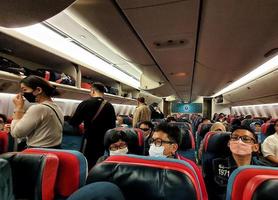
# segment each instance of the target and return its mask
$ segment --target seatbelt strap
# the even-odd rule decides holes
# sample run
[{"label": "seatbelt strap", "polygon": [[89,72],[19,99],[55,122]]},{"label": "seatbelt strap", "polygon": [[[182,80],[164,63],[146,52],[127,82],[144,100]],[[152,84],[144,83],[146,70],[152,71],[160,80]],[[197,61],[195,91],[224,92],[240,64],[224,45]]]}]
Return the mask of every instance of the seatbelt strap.
[{"label": "seatbelt strap", "polygon": [[[106,100],[103,100],[95,115],[93,117],[91,121],[91,123],[98,117],[99,113],[100,113],[107,102]],[[85,151],[87,144],[87,140],[86,135],[83,139],[82,145],[81,147],[81,151],[84,155]]]}]

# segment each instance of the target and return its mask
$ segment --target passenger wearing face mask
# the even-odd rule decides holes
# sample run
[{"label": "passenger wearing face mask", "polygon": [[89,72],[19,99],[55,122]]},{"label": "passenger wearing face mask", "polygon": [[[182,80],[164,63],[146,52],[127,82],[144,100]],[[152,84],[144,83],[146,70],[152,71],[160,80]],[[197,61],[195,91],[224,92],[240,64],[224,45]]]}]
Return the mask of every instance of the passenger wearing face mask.
[{"label": "passenger wearing face mask", "polygon": [[122,131],[118,129],[111,129],[107,131],[104,137],[104,143],[105,151],[104,155],[97,160],[97,163],[103,161],[110,156],[117,155],[124,155],[128,153],[128,139],[125,133]]},{"label": "passenger wearing face mask", "polygon": [[228,146],[231,152],[231,155],[225,158],[217,158],[212,161],[213,166],[214,178],[215,183],[216,187],[214,190],[215,195],[214,199],[225,199],[226,190],[227,186],[228,180],[232,172],[237,168],[241,166],[248,165],[258,165],[262,164],[255,158],[257,158],[256,154],[259,150],[258,138],[253,129],[248,126],[240,126],[236,127],[233,127],[229,142],[228,141]]},{"label": "passenger wearing face mask", "polygon": [[160,158],[170,158],[182,160],[186,162],[191,165],[194,169],[198,177],[199,182],[200,180],[200,185],[204,193],[205,192],[206,192],[205,188],[205,184],[200,169],[193,161],[182,156],[177,153],[181,139],[181,133],[179,128],[178,127],[171,124],[164,122],[166,123],[161,123],[155,128],[151,138],[149,141],[150,147],[149,152],[149,156]]},{"label": "passenger wearing face mask", "polygon": [[[13,98],[14,108],[13,120],[11,124],[11,135],[16,138],[20,138],[27,137],[27,147],[38,147],[55,148],[59,148],[62,140],[62,131],[64,119],[63,114],[60,108],[52,101],[51,97],[59,94],[53,86],[48,82],[42,78],[35,76],[31,75],[21,80],[20,83],[21,93],[18,94]],[[24,98],[31,103],[35,103],[28,108],[25,113],[25,102]]]}]

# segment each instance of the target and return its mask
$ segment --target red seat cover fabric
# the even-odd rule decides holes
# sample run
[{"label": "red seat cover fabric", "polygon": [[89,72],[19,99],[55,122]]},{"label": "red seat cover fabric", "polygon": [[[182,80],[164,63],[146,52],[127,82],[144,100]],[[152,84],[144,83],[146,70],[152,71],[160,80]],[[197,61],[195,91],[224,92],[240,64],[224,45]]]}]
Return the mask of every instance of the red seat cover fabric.
[{"label": "red seat cover fabric", "polygon": [[9,141],[8,143],[9,138],[8,140],[9,136],[8,133],[4,131],[0,131],[0,154],[3,153],[8,152],[8,147]]},{"label": "red seat cover fabric", "polygon": [[197,175],[200,185],[202,192],[202,199],[204,200],[208,200],[208,195],[206,189],[205,183],[203,178],[202,173],[199,167],[192,161],[191,160],[179,155],[177,155],[177,159],[185,161],[189,163],[194,169]]},{"label": "red seat cover fabric", "polygon": [[29,196],[35,199],[48,200],[53,200],[55,196],[55,186],[59,161],[58,157],[56,155],[47,153],[39,154],[40,155],[27,152],[9,152],[11,153],[2,154],[3,158],[8,160],[11,163],[13,176],[14,193],[17,198],[22,199],[28,198],[25,196]]},{"label": "red seat cover fabric", "polygon": [[57,194],[63,197],[67,197],[69,196],[78,189],[79,189],[80,177],[80,170],[79,166],[80,164],[78,158],[74,155],[70,153],[68,153],[64,151],[49,151],[46,149],[42,149],[30,148],[32,149],[28,149],[24,150],[24,152],[35,153],[39,153],[37,154],[44,153],[48,153],[55,154],[59,159],[59,164],[57,177],[56,186],[56,190]]},{"label": "red seat cover fabric", "polygon": [[229,200],[229,199],[234,200],[242,200],[243,195],[245,187],[249,180],[253,177],[257,175],[278,175],[278,170],[277,168],[256,166],[242,166],[244,167],[240,167],[233,172],[229,179],[226,199]]},{"label": "red seat cover fabric", "polygon": [[243,194],[242,199],[247,200],[251,200],[254,193],[260,184],[267,180],[273,179],[277,179],[278,181],[278,175],[257,175],[250,179],[246,185]]}]

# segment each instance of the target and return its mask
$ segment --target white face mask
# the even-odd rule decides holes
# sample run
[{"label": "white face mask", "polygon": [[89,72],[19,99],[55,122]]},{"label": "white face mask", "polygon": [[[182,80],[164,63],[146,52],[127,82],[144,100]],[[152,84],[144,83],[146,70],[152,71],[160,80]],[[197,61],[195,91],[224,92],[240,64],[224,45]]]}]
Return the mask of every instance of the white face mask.
[{"label": "white face mask", "polygon": [[127,154],[128,150],[128,148],[126,147],[122,149],[120,149],[113,151],[110,150],[109,152],[110,156],[117,155],[123,155]]},{"label": "white face mask", "polygon": [[149,156],[158,157],[167,157],[163,154],[164,150],[164,146],[162,146],[158,147],[153,144],[151,144],[150,147],[149,152]]}]

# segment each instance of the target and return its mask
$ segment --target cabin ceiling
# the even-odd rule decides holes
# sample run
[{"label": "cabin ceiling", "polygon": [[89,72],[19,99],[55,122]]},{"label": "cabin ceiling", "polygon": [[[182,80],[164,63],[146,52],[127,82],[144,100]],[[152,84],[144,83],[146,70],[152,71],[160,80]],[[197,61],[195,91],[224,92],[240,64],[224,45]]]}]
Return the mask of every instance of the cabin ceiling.
[{"label": "cabin ceiling", "polygon": [[[144,80],[150,79],[154,82],[140,81],[143,89],[159,96],[167,96],[173,94],[186,101],[193,101],[199,96],[210,96],[230,84],[268,60],[274,55],[267,57],[263,56],[270,50],[278,47],[278,28],[277,24],[278,14],[278,0],[231,0],[227,1],[219,0],[150,0],[146,1],[140,0],[77,0],[67,9],[47,21],[49,23],[90,48],[128,73],[138,78],[141,74],[132,66],[135,66],[143,72]],[[268,96],[261,90],[256,89],[256,97],[260,98],[262,102],[277,102],[278,87],[269,87]],[[245,91],[244,87],[230,92],[226,96],[234,105],[237,101],[243,104],[252,102],[244,99]],[[274,78],[270,78],[266,85],[277,85]],[[256,88],[262,81],[252,82],[252,88]],[[60,62],[56,59],[52,62]]]},{"label": "cabin ceiling", "polygon": [[130,61],[136,64],[143,72],[145,76],[153,77],[155,81],[168,84],[168,88],[170,87],[168,95],[172,92],[180,98],[193,101],[199,96],[210,96],[271,58],[263,56],[270,50],[278,46],[278,28],[276,24],[278,17],[278,1],[274,0],[232,0],[228,1],[218,0],[151,0],[147,1],[135,0],[77,0],[67,11],[83,21],[101,37],[115,48]]}]

